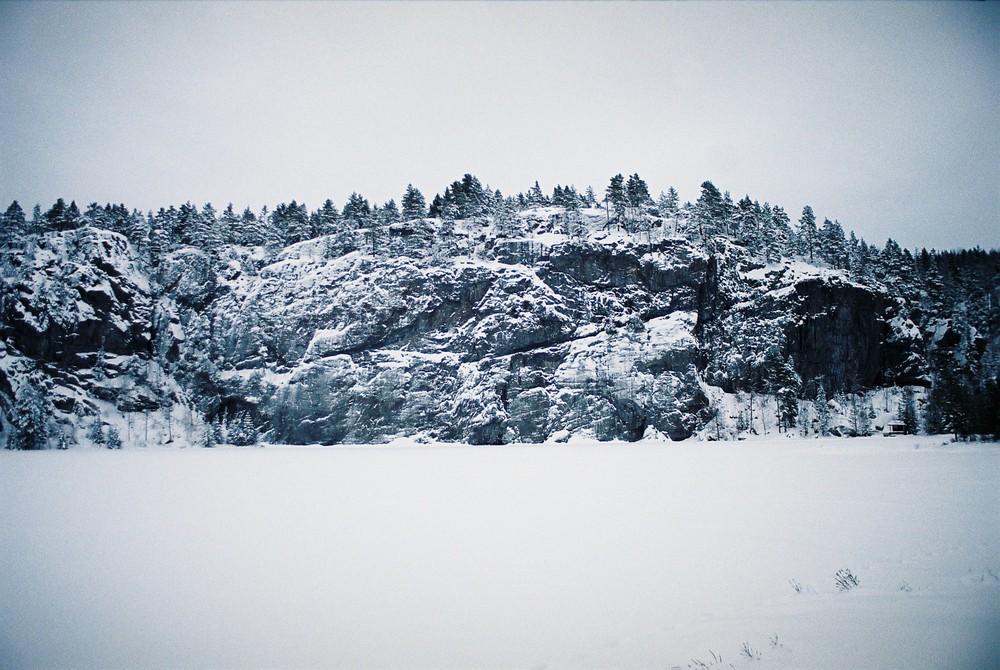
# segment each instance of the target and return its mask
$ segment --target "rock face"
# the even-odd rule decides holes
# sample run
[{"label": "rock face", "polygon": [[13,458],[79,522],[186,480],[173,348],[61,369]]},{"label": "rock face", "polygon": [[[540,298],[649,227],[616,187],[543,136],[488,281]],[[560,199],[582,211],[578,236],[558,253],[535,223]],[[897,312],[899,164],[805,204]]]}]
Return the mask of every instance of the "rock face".
[{"label": "rock face", "polygon": [[842,272],[794,264],[742,267],[738,260],[712,258],[699,297],[699,331],[710,369],[714,366],[729,373],[716,381],[731,390],[739,385],[741,370],[752,379],[758,372],[736,363],[732,359],[762,359],[768,349],[775,346],[780,357],[789,358],[805,388],[812,388],[821,381],[828,393],[847,392],[892,385],[926,385],[926,366],[920,352],[925,344],[917,326],[903,316],[901,306],[882,291],[847,280]]},{"label": "rock face", "polygon": [[496,246],[503,261],[461,257],[438,263],[407,255],[375,259],[359,251],[327,259],[325,245],[308,241],[287,250],[256,277],[220,299],[216,315],[232,315],[223,330],[257,335],[232,341],[226,354],[236,369],[263,349],[289,369],[289,384],[278,392],[275,437],[288,442],[373,442],[413,434],[476,444],[540,441],[583,433],[602,439],[639,439],[649,426],[678,440],[690,435],[706,403],[695,368],[697,342],[693,336],[694,304],[703,258],[685,245],[679,255],[622,244],[592,245],[504,243]]},{"label": "rock face", "polygon": [[847,281],[840,273],[792,264],[762,267],[747,260],[735,244],[712,255],[681,237],[651,241],[604,229],[603,212],[584,239],[569,240],[548,210],[522,215],[529,234],[519,239],[500,238],[490,226],[468,221],[444,238],[435,219],[390,226],[384,253],[372,255],[361,234],[308,240],[268,257],[264,250],[229,247],[213,255],[186,246],[166,254],[154,270],[141,265],[123,236],[92,228],[46,234],[32,250],[12,255],[3,285],[0,393],[9,403],[29,370],[41,366],[51,380],[49,394],[67,426],[74,422],[69,413],[132,413],[163,409],[165,430],[172,433],[171,407],[185,406],[190,416],[232,419],[236,412],[250,412],[271,441],[295,443],[381,443],[400,436],[481,444],[566,440],[575,437],[634,440],[660,434],[679,440],[690,436],[712,417],[706,382],[731,390],[757,374],[747,363],[772,348],[791,361],[803,384],[822,378],[829,391],[922,381],[921,334],[884,292]]},{"label": "rock face", "polygon": [[[9,410],[28,386],[44,390],[45,411],[52,424],[51,444],[75,444],[87,433],[105,435],[117,420],[131,428],[134,422],[126,417],[171,406],[178,399],[177,386],[154,360],[154,343],[159,339],[168,354],[177,347],[170,335],[170,320],[156,303],[147,277],[125,237],[92,226],[79,229],[45,234],[28,247],[15,250],[5,260],[6,269],[0,288],[0,331],[4,336],[0,355],[0,405]],[[144,414],[146,435],[150,423]]]},{"label": "rock face", "polygon": [[921,341],[916,326],[898,317],[896,304],[884,296],[858,285],[840,281],[813,279],[796,283],[794,303],[796,319],[786,332],[789,350],[796,362],[796,367],[804,379],[824,378],[835,391],[899,384],[911,385],[924,383],[919,357],[914,355]]},{"label": "rock face", "polygon": [[33,253],[20,255],[17,276],[8,279],[5,287],[2,316],[5,341],[29,357],[75,368],[86,362],[93,363],[92,355],[101,350],[109,354],[126,355],[149,353],[152,341],[152,305],[149,282],[134,262],[132,252],[125,238],[114,233],[89,227],[76,230],[49,234],[42,237]]}]

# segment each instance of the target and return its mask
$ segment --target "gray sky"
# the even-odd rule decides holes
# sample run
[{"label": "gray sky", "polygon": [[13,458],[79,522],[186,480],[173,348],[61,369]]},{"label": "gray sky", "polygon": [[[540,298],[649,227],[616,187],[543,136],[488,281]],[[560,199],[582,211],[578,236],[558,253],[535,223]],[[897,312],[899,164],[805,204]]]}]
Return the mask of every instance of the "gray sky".
[{"label": "gray sky", "polygon": [[783,205],[796,220],[804,203],[879,245],[891,236],[906,247],[1000,247],[1000,12],[998,3],[429,3],[114,3],[0,2],[0,201],[49,207],[56,198],[121,203],[144,210],[184,202],[268,206],[296,199],[314,208],[329,196],[340,207],[353,190],[377,202],[399,197],[410,181],[429,198],[467,171],[508,194],[527,189],[537,179],[548,192],[557,183],[603,190],[612,174],[639,172],[655,194],[673,184],[684,199],[694,200],[705,178],[733,194]]}]

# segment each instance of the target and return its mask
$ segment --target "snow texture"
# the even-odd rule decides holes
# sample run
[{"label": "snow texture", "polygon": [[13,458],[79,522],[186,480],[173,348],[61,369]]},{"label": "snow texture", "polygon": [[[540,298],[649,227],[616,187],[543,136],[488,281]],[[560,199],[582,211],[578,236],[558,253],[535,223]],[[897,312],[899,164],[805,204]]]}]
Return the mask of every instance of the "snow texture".
[{"label": "snow texture", "polygon": [[[416,446],[408,438],[380,448],[150,449],[0,452],[0,621],[0,667],[596,668],[991,668],[1000,667],[1000,452],[992,445],[950,443],[936,436],[850,440],[775,439],[737,443],[661,442],[489,447]],[[842,592],[834,581],[840,570],[850,570],[859,586]]]}]

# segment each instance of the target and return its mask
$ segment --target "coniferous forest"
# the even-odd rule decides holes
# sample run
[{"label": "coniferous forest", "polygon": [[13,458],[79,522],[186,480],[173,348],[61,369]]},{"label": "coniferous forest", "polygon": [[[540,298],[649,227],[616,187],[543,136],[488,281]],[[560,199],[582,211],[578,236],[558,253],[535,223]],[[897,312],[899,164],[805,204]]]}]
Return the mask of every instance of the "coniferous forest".
[{"label": "coniferous forest", "polygon": [[1000,254],[994,250],[905,249],[894,240],[873,244],[808,206],[794,213],[746,195],[737,199],[705,180],[695,202],[682,202],[673,186],[655,196],[641,176],[616,174],[602,190],[557,184],[549,193],[536,182],[524,192],[504,195],[468,173],[429,198],[409,184],[399,198],[378,204],[355,192],[339,206],[329,199],[313,208],[294,200],[260,208],[182,202],[145,213],[119,204],[56,202],[47,208],[11,203],[0,219],[0,402],[4,443],[11,450],[129,444],[382,443],[397,438],[491,444],[572,439],[735,438],[748,434],[867,435],[896,420],[912,432],[995,438],[1000,430]]}]

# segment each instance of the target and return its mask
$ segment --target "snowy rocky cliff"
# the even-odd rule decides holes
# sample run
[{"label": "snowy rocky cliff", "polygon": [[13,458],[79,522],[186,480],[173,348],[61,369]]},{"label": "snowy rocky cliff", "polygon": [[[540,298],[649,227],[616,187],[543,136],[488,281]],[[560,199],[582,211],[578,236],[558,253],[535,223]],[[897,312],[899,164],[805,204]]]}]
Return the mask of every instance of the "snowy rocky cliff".
[{"label": "snowy rocky cliff", "polygon": [[124,236],[92,227],[41,235],[33,246],[7,254],[0,312],[4,337],[0,358],[0,391],[7,414],[25,385],[41,388],[54,413],[52,444],[80,442],[86,426],[113,427],[136,443],[164,443],[177,437],[198,442],[213,422],[248,423],[271,441],[293,443],[381,443],[399,437],[487,444],[564,440],[577,436],[632,440],[650,437],[688,438],[714,417],[711,389],[777,394],[783,385],[824,384],[829,395],[896,384],[926,384],[927,335],[914,325],[900,303],[879,286],[851,282],[846,273],[789,260],[766,264],[729,240],[707,247],[660,229],[633,235],[608,225],[603,210],[584,210],[573,234],[567,235],[563,208],[551,207],[520,212],[523,229],[517,237],[501,236],[488,219],[459,221],[451,229],[435,218],[393,224],[375,254],[363,235],[317,237],[279,250],[230,245],[211,253],[185,246],[165,254],[155,267],[142,263]]}]

